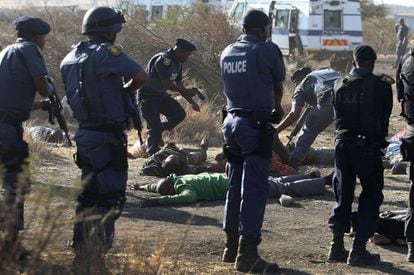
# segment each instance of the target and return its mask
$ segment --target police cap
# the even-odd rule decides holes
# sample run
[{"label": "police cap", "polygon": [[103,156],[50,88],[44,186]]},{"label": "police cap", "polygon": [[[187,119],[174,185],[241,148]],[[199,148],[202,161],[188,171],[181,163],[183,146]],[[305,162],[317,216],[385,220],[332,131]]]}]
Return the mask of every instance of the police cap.
[{"label": "police cap", "polygon": [[176,46],[180,48],[184,49],[184,50],[189,52],[196,51],[196,46],[192,43],[186,40],[181,38],[177,38],[176,41]]},{"label": "police cap", "polygon": [[43,35],[48,34],[51,30],[50,25],[46,22],[39,18],[37,18],[26,16],[21,16],[17,18],[16,18],[14,22],[16,30],[18,31],[22,31],[26,33],[30,33],[34,34]]},{"label": "police cap", "polygon": [[371,46],[367,45],[360,45],[356,47],[353,52],[353,56],[355,60],[368,60],[373,61],[377,59],[377,56],[375,52]]},{"label": "police cap", "polygon": [[242,24],[244,28],[262,28],[266,27],[269,23],[270,21],[268,16],[263,12],[259,10],[254,9],[250,9],[252,10],[247,11],[243,18],[243,20]]},{"label": "police cap", "polygon": [[307,76],[308,74],[312,72],[312,69],[308,67],[302,67],[294,71],[293,75],[291,77],[291,81],[294,81],[301,80]]}]

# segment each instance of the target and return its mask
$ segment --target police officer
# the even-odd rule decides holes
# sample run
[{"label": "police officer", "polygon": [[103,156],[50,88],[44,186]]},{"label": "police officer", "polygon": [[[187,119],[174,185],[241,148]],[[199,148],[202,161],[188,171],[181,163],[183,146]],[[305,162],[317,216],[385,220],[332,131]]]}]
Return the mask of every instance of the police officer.
[{"label": "police officer", "polygon": [[21,16],[14,21],[18,37],[15,43],[8,46],[1,51],[0,56],[0,160],[4,170],[2,177],[3,186],[5,190],[4,199],[1,209],[0,226],[5,233],[2,250],[8,252],[6,256],[24,258],[30,254],[19,244],[18,235],[19,231],[24,229],[24,197],[30,186],[29,178],[27,173],[29,152],[27,143],[23,139],[23,133],[22,122],[28,119],[32,109],[42,106],[34,102],[36,91],[43,97],[47,97],[51,91],[48,86],[46,65],[41,52],[45,45],[45,37],[51,30],[49,24],[39,18]]},{"label": "police officer", "polygon": [[403,136],[401,150],[404,160],[410,161],[410,165],[409,176],[410,184],[408,204],[407,217],[405,224],[405,234],[408,246],[407,261],[414,262],[414,199],[414,126],[414,50],[413,48],[403,58],[397,69],[397,83],[398,99],[401,103],[402,107],[402,116],[405,117],[407,124],[404,138]]},{"label": "police officer", "polygon": [[285,69],[281,53],[277,45],[269,41],[266,42],[269,20],[266,14],[258,10],[250,10],[245,15],[243,19],[244,34],[239,37],[237,41],[226,47],[222,53],[220,62],[228,113],[224,120],[222,128],[225,144],[224,149],[228,161],[226,169],[229,180],[229,186],[224,213],[224,223],[223,228],[226,234],[225,248],[222,261],[227,262],[235,262],[235,267],[238,271],[260,273],[278,271],[278,265],[274,263],[267,263],[259,256],[257,247],[261,241],[261,230],[264,216],[266,201],[269,192],[267,180],[272,151],[272,141],[275,129],[269,124],[279,122],[283,114],[281,103],[283,92],[282,82],[285,78]]},{"label": "police officer", "polygon": [[[151,156],[160,149],[160,144],[162,141],[162,132],[166,130],[170,131],[185,119],[186,115],[185,111],[178,102],[169,95],[166,91],[174,91],[180,93],[191,105],[194,110],[199,112],[200,108],[192,98],[198,91],[196,88],[185,89],[182,80],[182,64],[187,61],[190,55],[196,48],[192,43],[184,39],[178,38],[174,47],[165,52],[158,53],[152,57],[148,63],[146,71],[150,79],[143,88],[138,91],[138,100],[142,115],[147,123],[147,151]],[[160,117],[160,113],[166,117],[166,121],[161,122]]]},{"label": "police officer", "polygon": [[72,51],[64,58],[61,64],[61,73],[68,102],[79,125],[75,138],[77,146],[76,163],[82,171],[81,179],[84,184],[83,191],[78,195],[76,208],[77,220],[74,227],[73,244],[75,255],[73,268],[83,274],[89,274],[93,268],[104,268],[104,255],[111,248],[114,235],[115,220],[119,218],[125,202],[125,193],[127,178],[127,140],[124,131],[127,126],[127,121],[134,111],[130,94],[142,87],[146,79],[146,73],[140,66],[123,52],[118,46],[114,45],[117,33],[121,32],[122,26],[125,22],[123,14],[119,11],[106,7],[96,7],[88,10],[84,15],[82,27],[82,34],[87,35],[89,39],[74,46]]},{"label": "police officer", "polygon": [[[391,82],[387,76],[378,77],[372,73],[377,57],[375,52],[369,45],[360,45],[353,50],[353,69],[348,76],[335,82],[334,90],[334,105],[336,122],[335,172],[333,182],[335,198],[335,202],[329,221],[329,227],[333,234],[333,238],[328,256],[328,261],[346,261],[351,266],[374,265],[380,261],[380,255],[371,253],[366,250],[366,242],[375,232],[378,222],[379,208],[383,200],[382,190],[384,181],[381,149],[387,146],[385,139],[387,135],[389,118],[392,108],[392,95]],[[357,217],[358,228],[354,238],[352,248],[349,253],[345,249],[343,239],[344,232],[349,227],[351,211],[354,195],[356,176],[359,178],[362,188],[359,198]]]},{"label": "police officer", "polygon": [[334,116],[332,101],[332,88],[336,79],[340,78],[339,73],[332,69],[328,68],[319,69],[312,72],[310,68],[306,67],[296,70],[291,79],[297,86],[292,97],[292,105],[291,110],[285,118],[277,125],[276,130],[279,133],[297,121],[305,105],[309,105],[310,110],[307,116],[304,124],[297,139],[296,145],[290,153],[290,158],[289,163],[294,166],[300,165],[304,160],[309,149],[313,142],[319,134],[321,132],[332,123]]},{"label": "police officer", "polygon": [[395,26],[395,30],[397,34],[397,38],[396,53],[395,63],[394,67],[398,66],[401,60],[401,59],[405,54],[407,49],[408,41],[408,28],[405,24],[405,21],[402,17],[399,22],[400,23]]}]

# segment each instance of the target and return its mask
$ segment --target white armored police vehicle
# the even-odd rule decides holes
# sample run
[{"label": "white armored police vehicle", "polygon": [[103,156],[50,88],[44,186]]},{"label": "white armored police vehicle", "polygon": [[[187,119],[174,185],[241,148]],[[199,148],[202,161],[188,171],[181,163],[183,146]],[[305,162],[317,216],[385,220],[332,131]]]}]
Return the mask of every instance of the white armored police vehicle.
[{"label": "white armored police vehicle", "polygon": [[352,50],[358,45],[362,43],[362,32],[360,6],[360,0],[278,0],[274,1],[256,0],[235,0],[229,14],[230,20],[234,23],[239,24],[244,13],[250,9],[259,9],[269,14],[272,20],[271,33],[271,38],[279,47],[285,56],[291,56],[297,54],[311,54],[318,60],[329,59],[338,65],[338,62],[344,64],[349,63],[352,58]]}]

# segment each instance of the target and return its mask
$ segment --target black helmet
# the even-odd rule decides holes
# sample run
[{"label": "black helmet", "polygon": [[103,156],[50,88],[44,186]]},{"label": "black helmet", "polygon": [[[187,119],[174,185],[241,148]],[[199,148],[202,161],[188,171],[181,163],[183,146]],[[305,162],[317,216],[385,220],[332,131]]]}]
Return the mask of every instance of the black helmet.
[{"label": "black helmet", "polygon": [[125,23],[125,19],[121,11],[117,10],[107,7],[99,7],[93,8],[88,10],[85,14],[83,18],[82,29],[82,33],[87,35],[93,33],[110,33],[114,34],[119,33],[122,29],[122,24]]},{"label": "black helmet", "polygon": [[269,23],[270,21],[268,16],[263,12],[259,10],[254,9],[250,9],[252,10],[247,11],[243,18],[243,20],[242,24],[244,28],[262,28],[266,27]]}]

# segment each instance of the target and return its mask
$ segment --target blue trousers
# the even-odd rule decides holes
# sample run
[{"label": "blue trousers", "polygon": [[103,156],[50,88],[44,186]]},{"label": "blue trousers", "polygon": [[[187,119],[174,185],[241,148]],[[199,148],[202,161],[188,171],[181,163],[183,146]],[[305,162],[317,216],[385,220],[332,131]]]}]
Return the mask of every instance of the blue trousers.
[{"label": "blue trousers", "polygon": [[409,191],[408,200],[407,218],[405,222],[405,234],[407,242],[414,242],[414,178],[413,180],[414,174],[414,163],[410,161],[410,169],[409,173],[410,187]]},{"label": "blue trousers", "polygon": [[[222,129],[225,142],[232,154],[241,157],[243,161],[228,160],[226,171],[229,181],[229,189],[227,195],[224,212],[223,230],[230,232],[238,232],[243,236],[247,238],[257,238],[261,236],[261,230],[264,217],[266,201],[269,193],[268,178],[270,159],[258,155],[252,154],[259,146],[259,138],[260,130],[251,127],[248,119],[230,114],[224,120]],[[270,145],[269,150],[272,150]]]},{"label": "blue trousers", "polygon": [[407,50],[407,45],[402,41],[398,41],[396,46],[395,59],[395,66],[398,66],[402,58],[405,54]]},{"label": "blue trousers", "polygon": [[335,171],[333,183],[335,198],[336,202],[332,210],[329,220],[329,227],[334,234],[343,234],[350,225],[352,205],[354,198],[354,193],[356,181],[356,175],[360,179],[362,190],[359,196],[359,201],[357,215],[357,223],[359,225],[354,238],[360,241],[367,241],[374,234],[379,222],[379,208],[383,200],[383,196],[382,191],[384,183],[382,162],[381,157],[382,155],[380,149],[367,146],[357,146],[354,140],[340,139],[336,141],[335,154]]},{"label": "blue trousers", "polygon": [[[408,201],[407,218],[405,222],[405,234],[407,242],[414,242],[414,163],[411,159],[410,163],[409,174],[410,187],[409,190]],[[405,138],[410,139],[414,138],[414,129],[413,125],[407,125],[406,130]]]},{"label": "blue trousers", "polygon": [[82,173],[81,177],[84,188],[82,192],[78,196],[76,209],[77,221],[74,226],[73,244],[76,252],[85,252],[85,249],[93,249],[99,253],[106,253],[112,246],[115,228],[115,221],[120,217],[125,201],[125,194],[127,179],[127,166],[123,165],[119,165],[119,161],[126,163],[126,147],[127,141],[125,135],[121,134],[114,135],[113,133],[84,130],[79,130],[76,135],[77,153],[77,164],[81,167]]},{"label": "blue trousers", "polygon": [[[146,120],[147,126],[147,152],[151,155],[159,151],[162,138],[162,132],[166,130],[170,131],[185,119],[186,115],[185,111],[177,101],[168,95],[156,96],[140,95],[139,104],[143,118]],[[167,120],[161,122],[160,114],[163,114]]]},{"label": "blue trousers", "polygon": [[30,190],[29,169],[29,162],[28,158],[29,156],[28,145],[23,139],[23,130],[22,126],[16,126],[0,122],[0,162],[4,169],[2,176],[3,187],[5,191],[3,199],[4,200],[6,209],[0,209],[0,228],[8,232],[17,236],[18,231],[24,229],[24,200],[25,194]]},{"label": "blue trousers", "polygon": [[300,162],[304,160],[312,144],[318,135],[333,122],[334,118],[334,111],[332,105],[324,105],[320,106],[313,106],[310,111],[300,132],[297,139],[294,150],[290,154],[290,158]]}]

